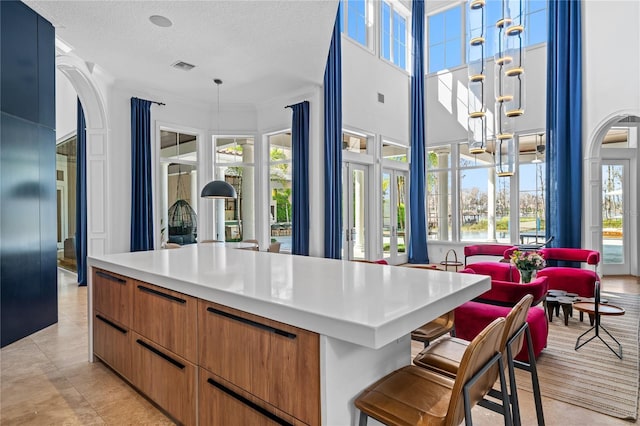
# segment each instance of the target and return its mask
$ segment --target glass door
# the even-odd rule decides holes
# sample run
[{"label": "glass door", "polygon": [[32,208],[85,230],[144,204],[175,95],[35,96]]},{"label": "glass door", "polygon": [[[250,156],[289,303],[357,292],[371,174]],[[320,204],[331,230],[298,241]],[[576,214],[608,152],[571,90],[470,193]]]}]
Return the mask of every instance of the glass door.
[{"label": "glass door", "polygon": [[407,218],[406,209],[408,197],[407,186],[408,179],[407,172],[403,171],[387,169],[383,169],[382,178],[382,231],[383,235],[382,242],[382,248],[383,256],[389,263],[395,265],[405,263],[409,260],[406,249],[407,234],[406,232]]},{"label": "glass door", "polygon": [[346,162],[343,165],[343,233],[342,258],[346,260],[366,260],[368,255],[366,236],[366,232],[368,217],[367,211],[368,201],[368,168],[364,165]]},{"label": "glass door", "polygon": [[629,244],[628,236],[629,216],[629,160],[603,160],[602,169],[602,275],[625,275],[630,273]]}]

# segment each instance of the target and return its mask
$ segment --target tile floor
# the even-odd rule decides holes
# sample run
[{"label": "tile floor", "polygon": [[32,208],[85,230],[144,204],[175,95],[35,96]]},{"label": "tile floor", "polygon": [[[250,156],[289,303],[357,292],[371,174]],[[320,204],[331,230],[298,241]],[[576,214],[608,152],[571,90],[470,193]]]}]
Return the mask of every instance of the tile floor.
[{"label": "tile floor", "polygon": [[[87,349],[87,287],[77,288],[75,275],[59,268],[59,319],[58,323],[3,348],[0,352],[0,425],[96,425],[100,424],[121,425],[165,425],[173,422],[100,362],[89,363]],[[545,417],[547,425],[629,425],[633,423],[606,416],[574,406],[549,399],[543,399]],[[640,280],[629,277],[610,277],[603,279],[603,290],[640,294]],[[495,426],[502,423],[502,417],[477,406],[473,411],[474,424]],[[523,424],[534,425],[536,421],[532,396],[523,392],[520,396]]]}]

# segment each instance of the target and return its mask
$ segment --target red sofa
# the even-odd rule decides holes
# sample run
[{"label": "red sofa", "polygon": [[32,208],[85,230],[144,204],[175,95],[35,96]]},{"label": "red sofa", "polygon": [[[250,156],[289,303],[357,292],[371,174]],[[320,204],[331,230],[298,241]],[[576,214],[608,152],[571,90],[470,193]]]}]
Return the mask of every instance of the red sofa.
[{"label": "red sofa", "polygon": [[594,270],[588,269],[582,269],[578,267],[556,266],[548,266],[537,272],[537,277],[547,277],[549,281],[548,284],[549,289],[562,290],[584,297],[595,297],[595,283],[600,280],[595,270],[600,260],[600,252],[592,250],[567,248],[544,248],[539,250],[547,262],[552,261],[575,262],[580,262],[594,266]]}]

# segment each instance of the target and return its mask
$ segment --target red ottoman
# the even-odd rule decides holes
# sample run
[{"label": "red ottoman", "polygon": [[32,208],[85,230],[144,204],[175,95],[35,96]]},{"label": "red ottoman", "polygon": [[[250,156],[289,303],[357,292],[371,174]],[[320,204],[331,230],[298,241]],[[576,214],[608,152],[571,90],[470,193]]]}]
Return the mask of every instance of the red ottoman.
[{"label": "red ottoman", "polygon": [[[512,308],[471,301],[467,302],[455,309],[455,335],[459,338],[470,341],[474,338],[489,324],[498,317],[505,317]],[[536,358],[547,345],[548,328],[547,319],[544,310],[540,307],[531,307],[528,314],[527,319],[531,333],[533,345],[533,351]],[[527,362],[528,360],[527,345],[526,340],[523,348],[515,359]]]}]

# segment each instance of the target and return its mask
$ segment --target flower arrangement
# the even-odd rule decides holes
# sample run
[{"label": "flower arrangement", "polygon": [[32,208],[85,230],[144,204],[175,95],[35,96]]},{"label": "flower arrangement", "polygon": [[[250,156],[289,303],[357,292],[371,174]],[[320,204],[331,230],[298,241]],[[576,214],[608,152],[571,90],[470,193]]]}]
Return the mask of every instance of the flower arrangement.
[{"label": "flower arrangement", "polygon": [[517,269],[522,270],[530,270],[528,271],[538,270],[544,268],[545,264],[545,260],[541,253],[534,251],[523,251],[515,250],[512,254],[510,258],[511,262]]},{"label": "flower arrangement", "polygon": [[519,270],[521,278],[521,282],[525,283],[529,283],[533,277],[533,273],[538,270],[544,268],[545,264],[545,260],[541,253],[534,251],[523,251],[515,250],[512,254],[510,258],[511,263]]}]

